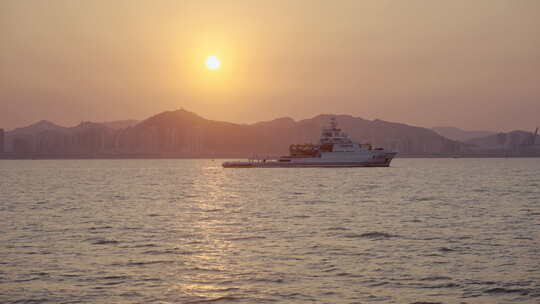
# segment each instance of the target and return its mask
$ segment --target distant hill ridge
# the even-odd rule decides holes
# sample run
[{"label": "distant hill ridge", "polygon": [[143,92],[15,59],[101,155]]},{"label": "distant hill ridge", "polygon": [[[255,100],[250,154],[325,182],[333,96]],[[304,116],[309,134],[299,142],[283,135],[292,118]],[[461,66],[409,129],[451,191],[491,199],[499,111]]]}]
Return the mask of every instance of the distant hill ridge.
[{"label": "distant hill ridge", "polygon": [[65,127],[57,125],[49,121],[45,120],[41,120],[41,121],[35,123],[28,126],[17,128],[13,130],[8,132],[8,133],[13,134],[33,134],[38,133],[43,131],[56,130],[61,130],[66,129]]},{"label": "distant hill ridge", "polygon": [[375,145],[398,150],[403,153],[454,153],[467,150],[469,145],[446,138],[429,129],[380,120],[369,120],[349,115],[321,114],[309,119],[297,120],[287,117],[250,124],[240,124],[206,119],[195,113],[182,110],[162,112],[140,122],[131,120],[120,122],[96,123],[84,122],[74,127],[66,128],[44,121],[22,128],[7,132],[8,151],[23,153],[78,153],[169,154],[189,156],[240,156],[244,157],[254,154],[270,155],[287,153],[289,145],[295,143],[316,143],[319,139],[321,128],[327,125],[331,117],[336,117],[340,127],[354,139],[361,142],[369,142]]},{"label": "distant hill ridge", "polygon": [[487,131],[477,131],[465,130],[454,127],[434,127],[431,129],[440,135],[446,137],[450,139],[464,142],[471,139],[483,137],[493,135],[497,132]]}]

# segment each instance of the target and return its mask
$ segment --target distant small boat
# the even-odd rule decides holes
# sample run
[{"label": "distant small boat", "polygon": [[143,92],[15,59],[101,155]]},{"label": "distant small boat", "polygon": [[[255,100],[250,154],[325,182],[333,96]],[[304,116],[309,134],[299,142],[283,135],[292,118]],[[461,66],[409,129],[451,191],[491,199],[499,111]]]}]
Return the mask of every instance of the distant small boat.
[{"label": "distant small boat", "polygon": [[383,148],[373,148],[371,144],[361,144],[357,142],[353,142],[346,133],[342,132],[337,126],[337,122],[335,118],[331,118],[330,125],[328,128],[323,128],[319,144],[290,145],[289,150],[290,154],[288,156],[274,157],[256,157],[252,158],[247,161],[233,161],[225,162],[221,165],[226,168],[287,167],[388,167],[391,161],[397,153],[396,151],[390,151]]}]

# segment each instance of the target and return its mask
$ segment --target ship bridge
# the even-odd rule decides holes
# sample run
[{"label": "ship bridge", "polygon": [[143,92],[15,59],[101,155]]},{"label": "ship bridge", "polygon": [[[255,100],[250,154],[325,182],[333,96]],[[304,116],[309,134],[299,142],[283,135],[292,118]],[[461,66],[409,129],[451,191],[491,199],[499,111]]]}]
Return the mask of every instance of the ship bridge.
[{"label": "ship bridge", "polygon": [[361,148],[361,144],[352,142],[352,141],[346,133],[342,132],[340,128],[338,128],[337,122],[335,117],[332,117],[330,121],[330,127],[322,130],[320,141],[320,148],[321,152],[352,152],[356,151]]}]

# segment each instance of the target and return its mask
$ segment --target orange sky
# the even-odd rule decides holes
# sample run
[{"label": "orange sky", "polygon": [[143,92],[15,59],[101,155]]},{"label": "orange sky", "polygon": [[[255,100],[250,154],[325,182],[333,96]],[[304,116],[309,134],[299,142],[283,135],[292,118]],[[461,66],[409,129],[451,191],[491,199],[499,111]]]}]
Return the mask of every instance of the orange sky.
[{"label": "orange sky", "polygon": [[[101,121],[124,119],[142,119],[159,112],[183,107],[211,119],[239,122],[252,122],[286,116],[301,119],[321,113],[344,113],[371,119],[377,118],[428,127],[449,125],[470,129],[506,130],[531,129],[540,124],[540,0],[424,0],[250,1],[216,1],[58,0],[54,1],[2,0],[0,4],[0,126],[9,129],[44,119],[71,126],[82,120]],[[221,58],[222,68],[215,71],[206,70],[204,60],[210,54]]]}]

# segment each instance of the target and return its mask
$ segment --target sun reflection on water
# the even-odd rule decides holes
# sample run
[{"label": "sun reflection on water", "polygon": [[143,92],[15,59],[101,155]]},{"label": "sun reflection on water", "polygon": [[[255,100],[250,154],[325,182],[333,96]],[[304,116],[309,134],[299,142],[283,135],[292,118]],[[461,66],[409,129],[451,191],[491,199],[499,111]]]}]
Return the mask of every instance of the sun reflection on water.
[{"label": "sun reflection on water", "polygon": [[[187,273],[182,274],[178,279],[178,284],[173,289],[189,297],[208,299],[215,299],[230,296],[238,287],[234,285],[234,265],[238,263],[236,251],[240,250],[229,240],[233,235],[232,227],[242,224],[230,215],[236,211],[229,199],[237,196],[228,191],[228,187],[224,186],[227,182],[228,177],[220,167],[203,167],[194,182],[193,191],[198,194],[194,210],[192,210],[190,228],[196,238],[188,240],[193,248],[196,248],[196,253],[187,257],[184,262]],[[180,247],[187,240],[179,240]]]}]

